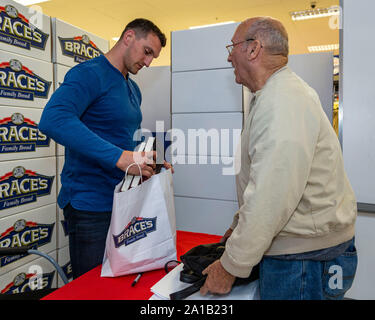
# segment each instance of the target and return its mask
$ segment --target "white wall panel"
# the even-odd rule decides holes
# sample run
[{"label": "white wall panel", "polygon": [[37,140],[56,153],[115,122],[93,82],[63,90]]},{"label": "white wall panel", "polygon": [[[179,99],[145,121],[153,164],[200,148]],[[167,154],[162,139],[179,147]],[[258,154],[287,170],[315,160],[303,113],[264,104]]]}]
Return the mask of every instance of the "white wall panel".
[{"label": "white wall panel", "polygon": [[238,23],[228,25],[172,32],[172,126],[174,139],[170,148],[171,160],[175,167],[174,185],[177,229],[181,230],[222,235],[231,224],[233,215],[238,206],[235,183],[234,160],[233,156],[238,142],[243,120],[243,97],[242,86],[235,83],[234,71],[231,65],[227,60],[228,53],[225,47],[231,43],[231,39]]},{"label": "white wall panel", "polygon": [[375,212],[375,172],[374,168],[375,158],[375,140],[374,127],[375,119],[374,96],[374,80],[375,66],[372,62],[375,48],[375,43],[371,40],[375,26],[373,14],[375,7],[375,1],[369,0],[353,1],[345,0],[341,2],[344,17],[340,48],[340,110],[343,115],[343,128],[342,137],[344,161],[348,176],[359,203],[372,204],[372,212]]},{"label": "white wall panel", "polygon": [[354,299],[375,300],[375,278],[373,275],[373,271],[375,267],[375,258],[373,245],[374,243],[375,215],[368,213],[359,213],[356,224],[355,244],[358,255],[358,264],[356,273],[352,288],[347,292],[346,297]]},{"label": "white wall panel", "polygon": [[242,112],[242,86],[235,83],[235,79],[233,71],[235,69],[231,68],[229,69],[210,70],[189,72],[178,72],[172,74],[172,113],[212,112]]},{"label": "white wall panel", "polygon": [[156,121],[163,121],[164,131],[168,131],[171,127],[171,106],[171,77],[170,66],[159,66],[157,67],[144,68],[139,71],[137,75],[131,75],[131,77],[137,84],[141,90],[142,98],[141,109],[143,118],[142,120],[141,127],[156,133]]},{"label": "white wall panel", "polygon": [[211,157],[201,156],[197,157],[193,156],[179,156],[174,159],[178,162],[174,164],[175,172],[173,176],[174,190],[175,196],[182,196],[202,198],[216,199],[237,201],[237,198],[235,182],[235,177],[233,174],[229,175],[223,175],[223,172],[227,171],[232,173],[231,168],[233,165],[234,159],[230,157]]},{"label": "white wall panel", "polygon": [[177,230],[189,231],[194,232],[223,235],[230,226],[232,222],[234,213],[238,210],[238,203],[233,201],[226,201],[203,199],[183,197],[175,197],[176,223]]},{"label": "white wall panel", "polygon": [[[56,250],[56,211],[55,204],[45,206],[13,215],[0,219],[0,247],[11,247],[30,246],[39,251],[46,253]],[[0,256],[0,275],[4,274],[17,267],[36,259],[37,255],[28,255],[24,256]]]},{"label": "white wall panel", "polygon": [[203,113],[173,114],[172,117],[172,125],[174,130],[180,129],[184,134],[185,138],[184,150],[186,155],[202,155],[221,156],[232,157],[234,154],[241,134],[243,114],[240,112],[235,113]]},{"label": "white wall panel", "polygon": [[373,78],[375,67],[372,62],[375,45],[372,39],[375,26],[373,14],[375,7],[375,2],[371,0],[356,1],[352,0],[340,0],[340,6],[343,16],[340,32],[340,104],[339,109],[342,116],[342,143],[345,168],[360,207],[365,204],[369,211],[359,213],[356,225],[356,245],[358,253],[358,267],[352,289],[347,293],[347,298],[375,300],[375,278],[374,274],[375,262],[374,246],[375,240],[374,230],[375,226],[375,172],[374,168],[375,158],[375,141],[374,126],[375,120],[374,97],[374,82]]},{"label": "white wall panel", "polygon": [[171,43],[172,47],[171,51],[172,67],[172,72],[183,71],[187,71],[207,69],[230,68],[231,64],[227,62],[228,54],[226,47],[226,45],[230,45],[233,34],[239,23],[233,23],[233,24],[189,30],[174,31],[171,35]]},{"label": "white wall panel", "polygon": [[333,113],[333,52],[323,52],[321,53],[314,53],[294,55],[290,55],[288,66],[309,85],[316,91],[320,99],[323,108],[331,124],[332,123]]}]

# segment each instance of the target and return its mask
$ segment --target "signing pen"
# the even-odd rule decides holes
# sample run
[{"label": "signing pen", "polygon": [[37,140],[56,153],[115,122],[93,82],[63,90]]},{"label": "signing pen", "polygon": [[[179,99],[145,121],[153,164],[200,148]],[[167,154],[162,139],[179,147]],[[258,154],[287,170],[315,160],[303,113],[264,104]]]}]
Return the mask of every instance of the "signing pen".
[{"label": "signing pen", "polygon": [[132,287],[136,285],[142,275],[142,273],[139,273],[132,283],[131,285]]}]

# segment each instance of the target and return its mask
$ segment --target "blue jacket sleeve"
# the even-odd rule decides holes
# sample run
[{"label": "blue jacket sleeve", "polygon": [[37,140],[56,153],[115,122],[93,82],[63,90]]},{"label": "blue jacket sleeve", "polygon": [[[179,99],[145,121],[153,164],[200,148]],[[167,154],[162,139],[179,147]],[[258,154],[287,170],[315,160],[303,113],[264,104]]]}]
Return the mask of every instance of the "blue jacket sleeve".
[{"label": "blue jacket sleeve", "polygon": [[76,152],[96,160],[105,168],[114,168],[123,151],[122,149],[103,139],[89,129],[80,119],[80,118],[90,104],[100,96],[102,90],[100,87],[100,79],[94,70],[78,66],[71,69],[66,75],[63,83],[55,92],[45,107],[39,125],[39,129],[58,143]]}]

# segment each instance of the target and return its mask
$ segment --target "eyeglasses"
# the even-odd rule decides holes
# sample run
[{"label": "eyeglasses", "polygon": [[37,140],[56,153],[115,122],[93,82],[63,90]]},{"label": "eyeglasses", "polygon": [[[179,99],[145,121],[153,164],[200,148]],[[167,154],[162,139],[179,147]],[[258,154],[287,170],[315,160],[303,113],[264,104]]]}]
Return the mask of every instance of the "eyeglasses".
[{"label": "eyeglasses", "polygon": [[230,56],[234,47],[235,46],[242,43],[249,41],[253,41],[256,39],[250,38],[236,43],[230,44],[232,45],[227,45],[226,48],[228,51],[228,52]]}]

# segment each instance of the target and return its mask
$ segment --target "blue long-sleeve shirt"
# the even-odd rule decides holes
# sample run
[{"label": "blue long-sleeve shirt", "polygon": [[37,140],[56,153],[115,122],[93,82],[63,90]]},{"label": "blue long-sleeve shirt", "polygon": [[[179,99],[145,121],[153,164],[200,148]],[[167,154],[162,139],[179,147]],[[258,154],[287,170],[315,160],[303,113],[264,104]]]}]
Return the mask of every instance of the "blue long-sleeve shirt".
[{"label": "blue long-sleeve shirt", "polygon": [[52,96],[44,109],[39,125],[39,129],[58,143],[65,146],[65,162],[61,177],[62,187],[58,196],[58,204],[62,209],[70,202],[75,209],[89,211],[112,211],[113,188],[124,176],[124,172],[117,168],[116,164],[123,150],[134,150],[136,143],[133,137],[135,132],[140,126],[142,116],[140,108],[141,100],[141,93],[136,83],[129,78],[125,79],[121,72],[110,63],[104,55],[74,66],[66,75],[64,81]]}]

